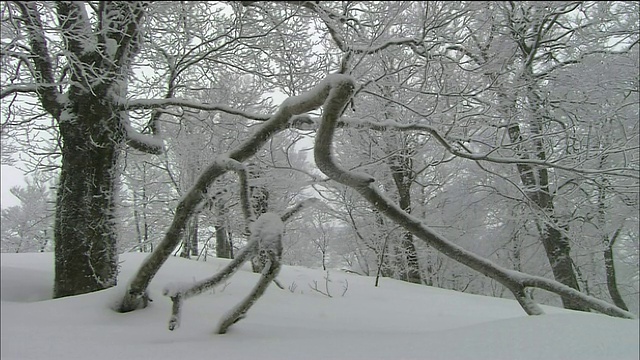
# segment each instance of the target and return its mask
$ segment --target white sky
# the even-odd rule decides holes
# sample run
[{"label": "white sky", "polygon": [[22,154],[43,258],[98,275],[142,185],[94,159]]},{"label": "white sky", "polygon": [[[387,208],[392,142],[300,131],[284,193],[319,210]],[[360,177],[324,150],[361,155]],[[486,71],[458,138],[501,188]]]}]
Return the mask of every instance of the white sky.
[{"label": "white sky", "polygon": [[11,187],[18,185],[26,185],[22,171],[19,170],[7,165],[2,164],[1,169],[1,188],[0,207],[4,209],[11,206],[19,205],[20,202],[9,191]]}]

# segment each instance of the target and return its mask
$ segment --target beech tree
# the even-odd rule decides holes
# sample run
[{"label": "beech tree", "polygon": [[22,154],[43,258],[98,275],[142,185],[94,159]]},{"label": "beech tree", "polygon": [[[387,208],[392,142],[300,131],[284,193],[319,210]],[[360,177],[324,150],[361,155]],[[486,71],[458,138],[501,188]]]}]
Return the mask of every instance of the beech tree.
[{"label": "beech tree", "polygon": [[159,153],[162,148],[162,142],[150,136],[142,136],[131,127],[126,113],[122,111],[120,104],[126,93],[133,60],[141,45],[141,27],[147,2],[103,2],[92,4],[71,2],[42,3],[17,1],[3,3],[3,28],[10,27],[15,36],[7,42],[3,41],[2,53],[5,60],[2,96],[3,100],[12,97],[12,102],[18,102],[25,96],[35,96],[38,102],[37,106],[24,110],[23,117],[43,111],[55,121],[61,140],[61,166],[58,187],[54,233],[55,253],[55,273],[54,298],[85,293],[110,287],[116,285],[117,269],[116,234],[114,209],[120,170],[119,159],[126,145],[148,152]]}]

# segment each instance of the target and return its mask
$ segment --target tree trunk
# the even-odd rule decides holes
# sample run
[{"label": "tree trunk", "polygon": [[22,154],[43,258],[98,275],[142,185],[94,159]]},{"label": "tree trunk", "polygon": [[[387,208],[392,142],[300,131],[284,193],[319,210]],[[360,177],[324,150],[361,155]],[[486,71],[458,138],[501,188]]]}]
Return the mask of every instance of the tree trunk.
[{"label": "tree trunk", "polygon": [[60,122],[60,128],[63,141],[62,152],[62,163],[57,196],[55,230],[54,234],[55,246],[55,275],[54,298],[87,293],[115,286],[118,267],[117,240],[114,212],[118,174],[118,159],[124,137],[123,129],[118,126],[119,120],[102,100],[95,96],[79,96],[65,109],[72,118]]},{"label": "tree trunk", "polygon": [[[560,231],[554,227],[546,224],[542,226],[541,240],[551,267],[554,277],[557,281],[577,290],[580,289],[569,252],[570,252],[570,247],[568,239],[562,235]],[[588,309],[567,298],[562,298],[564,308],[583,311],[588,311]]]},{"label": "tree trunk", "polygon": [[[398,191],[400,208],[408,213],[411,213],[411,196],[410,191],[413,180],[412,163],[408,149],[403,149],[399,155],[391,158],[391,167],[393,179]],[[401,250],[400,255],[402,259],[401,278],[405,281],[419,284],[423,283],[416,249],[413,240],[413,236],[411,232],[405,231],[402,235],[400,245]]]},{"label": "tree trunk", "polygon": [[133,204],[133,213],[137,239],[138,245],[138,252],[145,252],[145,248],[146,244],[143,242],[143,238],[141,229],[140,224],[140,217],[138,208],[139,204],[138,197],[135,190],[132,192]]},{"label": "tree trunk", "polygon": [[[540,239],[551,267],[555,280],[579,291],[579,286],[570,255],[570,247],[569,240],[561,233],[556,224],[550,224],[544,221],[540,227]],[[553,199],[550,192],[548,173],[546,168],[535,168],[526,164],[518,164],[517,169],[525,191],[532,202],[552,220],[555,220]],[[514,124],[508,128],[510,139],[513,144],[523,143],[519,124]],[[579,304],[567,297],[562,297],[563,306],[568,309],[588,311],[588,308]],[[537,139],[534,146],[537,152],[536,159],[545,160],[546,156],[542,148],[541,140]],[[532,129],[533,133],[540,133],[537,123]],[[529,157],[518,147],[518,151],[523,158]]]},{"label": "tree trunk", "polygon": [[[268,207],[269,191],[263,186],[251,186],[250,189],[251,199],[251,203],[253,207],[254,212],[257,218],[268,211]],[[255,273],[261,273],[266,265],[256,256],[251,259],[252,271]],[[261,173],[252,171],[249,175],[253,178],[260,178]]]},{"label": "tree trunk", "polygon": [[216,201],[214,205],[216,218],[215,230],[216,244],[215,246],[217,258],[233,259],[231,242],[227,225],[228,215],[228,210],[225,203],[221,201]]},{"label": "tree trunk", "polygon": [[184,258],[191,258],[191,256],[198,256],[198,216],[196,215],[190,219],[186,229],[185,237],[183,241],[183,245],[182,250],[180,256]]},{"label": "tree trunk", "polygon": [[613,246],[621,230],[622,229],[618,229],[613,236],[611,240],[605,237],[605,241],[604,259],[606,271],[607,287],[611,298],[615,305],[623,309],[628,311],[628,308],[621,295],[618,288],[615,269],[614,262]]},{"label": "tree trunk", "polygon": [[188,241],[190,245],[189,248],[191,256],[198,256],[199,251],[198,248],[198,216],[194,216],[193,220],[192,220],[194,224],[193,227],[192,231],[190,235],[191,235]]},{"label": "tree trunk", "polygon": [[222,226],[216,226],[216,230],[215,234],[216,238],[216,257],[219,258],[231,259],[232,257],[231,248],[231,244],[229,240],[228,232],[225,226],[221,225]]},{"label": "tree trunk", "polygon": [[[610,185],[608,180],[605,176],[602,180],[603,185],[598,188],[598,225],[601,229],[602,233],[602,240],[604,248],[603,254],[606,277],[607,287],[610,297],[615,305],[623,309],[628,311],[628,308],[621,295],[618,288],[615,269],[614,256],[613,247],[620,234],[622,227],[618,228],[610,239],[606,231],[607,217],[607,189]],[[599,168],[604,168],[609,156],[606,154],[600,158]]]}]

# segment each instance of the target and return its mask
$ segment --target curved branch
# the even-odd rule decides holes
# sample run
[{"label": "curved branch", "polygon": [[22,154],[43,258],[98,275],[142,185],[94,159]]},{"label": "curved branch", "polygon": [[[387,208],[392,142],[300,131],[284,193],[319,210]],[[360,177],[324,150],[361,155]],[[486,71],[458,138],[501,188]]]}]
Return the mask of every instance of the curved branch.
[{"label": "curved branch", "polygon": [[264,293],[272,281],[274,281],[280,270],[281,266],[280,259],[280,255],[271,250],[261,250],[260,256],[263,260],[262,261],[266,264],[261,274],[259,281],[254,287],[249,295],[239,304],[225,316],[219,325],[217,332],[219,334],[225,334],[229,327],[245,317],[247,312]]},{"label": "curved branch", "polygon": [[[145,260],[127,287],[127,291],[118,309],[122,313],[146,307],[148,301],[147,288],[153,278],[178,244],[184,232],[187,222],[197,211],[199,206],[205,198],[206,191],[210,184],[229,170],[217,160],[211,163],[199,176],[195,184],[182,198],[177,206],[173,220],[163,239],[151,254]],[[331,75],[317,85],[308,93],[286,99],[281,105],[276,113],[267,121],[251,136],[237,147],[222,157],[242,162],[254,155],[274,134],[285,129],[294,116],[314,110],[324,104],[336,82],[336,75]]]},{"label": "curved branch", "polygon": [[138,132],[129,125],[124,125],[125,130],[127,139],[127,144],[133,148],[140,151],[151,154],[158,155],[162,154],[164,150],[164,146],[163,141],[159,136],[150,136],[142,134]]},{"label": "curved branch", "polygon": [[524,275],[521,280],[523,285],[526,287],[530,287],[539,288],[556,294],[568,298],[582,306],[589,308],[610,316],[633,319],[637,318],[635,315],[616,306],[605,301],[586,295],[575,289],[550,279],[519,273],[520,276]]},{"label": "curved branch", "polygon": [[373,178],[366,175],[349,172],[337,165],[332,155],[332,146],[335,129],[343,107],[348,103],[353,92],[354,85],[347,78],[343,78],[340,85],[334,88],[325,106],[320,127],[316,136],[316,146],[314,152],[315,162],[321,171],[334,180],[354,189],[380,212],[419,238],[445,255],[497,281],[510,290],[527,314],[532,315],[544,314],[542,310],[525,292],[526,287],[539,287],[557,294],[574,296],[586,306],[609,315],[625,318],[636,319],[635,315],[611,305],[603,306],[602,301],[580,293],[566,286],[551,280],[543,279],[504,268],[453,243],[427,226],[419,219],[404,211],[390,199],[378,191],[372,184]]},{"label": "curved branch", "polygon": [[182,285],[167,285],[163,290],[163,295],[170,297],[173,303],[172,314],[169,323],[169,330],[174,330],[178,328],[180,324],[181,312],[183,302],[188,298],[192,297],[216,286],[230,277],[255,253],[258,246],[257,240],[253,239],[237,255],[225,268],[212,277],[207,279],[202,280],[194,284],[190,284],[186,287]]},{"label": "curved branch", "polygon": [[178,285],[170,285],[164,288],[163,294],[170,297],[173,303],[171,316],[169,322],[169,330],[176,330],[180,324],[182,305],[185,299],[192,297],[214,287],[237,272],[244,262],[257,252],[265,265],[260,280],[246,299],[225,317],[219,328],[218,333],[223,334],[230,326],[244,317],[246,313],[259,297],[263,295],[270,282],[275,280],[280,268],[280,260],[282,253],[282,244],[281,240],[284,229],[284,225],[279,216],[273,213],[266,213],[251,224],[249,243],[224,269],[212,277],[188,286]]}]

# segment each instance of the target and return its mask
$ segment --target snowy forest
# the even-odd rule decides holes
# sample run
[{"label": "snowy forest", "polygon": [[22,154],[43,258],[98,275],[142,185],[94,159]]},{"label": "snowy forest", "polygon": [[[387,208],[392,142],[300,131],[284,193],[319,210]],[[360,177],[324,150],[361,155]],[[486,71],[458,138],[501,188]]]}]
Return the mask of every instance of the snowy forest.
[{"label": "snowy forest", "polygon": [[222,282],[245,262],[262,276],[250,296],[228,320],[227,327],[239,320],[267,286],[283,286],[276,279],[282,264],[369,276],[377,284],[387,278],[467,293],[517,300],[526,315],[542,315],[541,304],[635,319],[639,311],[640,211],[640,2],[615,1],[328,1],[236,2],[162,1],[56,2],[5,1],[1,2],[2,163],[25,171],[27,184],[11,189],[21,205],[2,208],[2,253],[54,252],[53,297],[59,298],[107,289],[119,284],[119,256],[133,252],[148,254],[127,284],[117,311],[125,313],[151,306],[146,287],[171,256],[200,261],[216,258],[233,260],[220,273],[189,288],[168,286],[165,293],[174,304],[173,319],[178,325],[182,301]]}]

